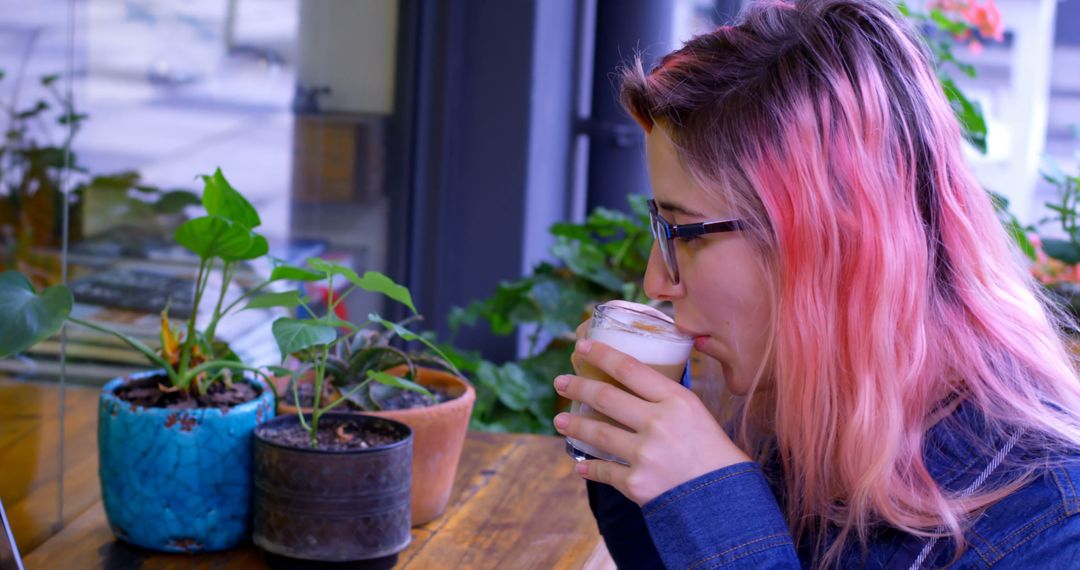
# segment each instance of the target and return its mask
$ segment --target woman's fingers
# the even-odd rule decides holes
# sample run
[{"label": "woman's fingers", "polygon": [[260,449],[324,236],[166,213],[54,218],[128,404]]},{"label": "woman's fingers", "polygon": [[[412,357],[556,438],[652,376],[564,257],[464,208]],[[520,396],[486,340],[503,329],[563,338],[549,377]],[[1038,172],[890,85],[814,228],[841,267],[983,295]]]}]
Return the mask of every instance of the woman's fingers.
[{"label": "woman's fingers", "polygon": [[615,462],[600,460],[590,460],[577,463],[576,468],[579,475],[586,479],[613,486],[625,496],[640,505],[646,502],[640,497],[634,496],[628,484],[631,473],[630,467]]},{"label": "woman's fingers", "polygon": [[638,432],[648,420],[648,403],[635,395],[629,393],[615,385],[579,376],[564,375],[556,378],[554,384],[557,392],[568,399],[588,405],[594,411],[610,418]]},{"label": "woman's fingers", "polygon": [[678,382],[672,381],[655,370],[635,359],[601,342],[596,342],[586,339],[578,340],[574,354],[612,377],[632,392],[651,402],[660,402],[674,395],[677,390],[686,390]]},{"label": "woman's fingers", "polygon": [[602,421],[564,412],[557,415],[553,422],[557,431],[563,435],[587,443],[609,455],[629,459],[634,455],[635,436],[624,429]]},{"label": "woman's fingers", "polygon": [[[589,327],[592,319],[587,319],[576,328],[575,333],[576,340],[587,338]],[[580,373],[582,358],[574,352],[571,356],[571,363],[575,373]]]},{"label": "woman's fingers", "polygon": [[584,321],[576,328],[575,333],[576,339],[581,340],[579,339],[587,338],[589,329],[591,322],[591,318]]}]

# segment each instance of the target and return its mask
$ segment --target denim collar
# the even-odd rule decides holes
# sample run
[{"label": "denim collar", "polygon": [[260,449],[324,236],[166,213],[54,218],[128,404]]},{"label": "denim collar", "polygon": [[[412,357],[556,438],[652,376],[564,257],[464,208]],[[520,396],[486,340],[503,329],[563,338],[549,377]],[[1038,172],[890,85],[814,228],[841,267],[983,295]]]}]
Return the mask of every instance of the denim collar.
[{"label": "denim collar", "polygon": [[[969,397],[960,402],[954,411],[931,427],[927,432],[923,444],[924,461],[931,476],[946,492],[954,493],[960,492],[973,482],[998,452],[1003,448],[1015,429],[1008,426],[991,424]],[[1031,457],[1021,446],[1011,451],[1002,466],[994,472],[984,485],[985,489],[1012,481],[1023,467],[1018,459]]]}]

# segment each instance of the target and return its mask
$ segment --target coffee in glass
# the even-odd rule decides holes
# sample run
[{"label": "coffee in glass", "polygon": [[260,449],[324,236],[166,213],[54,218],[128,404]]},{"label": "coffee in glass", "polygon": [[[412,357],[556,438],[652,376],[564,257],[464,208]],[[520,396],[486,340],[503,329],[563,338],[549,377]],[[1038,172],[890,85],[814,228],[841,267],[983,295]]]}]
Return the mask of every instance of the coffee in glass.
[{"label": "coffee in glass", "polygon": [[[670,318],[656,309],[646,305],[624,301],[612,301],[595,307],[589,327],[588,337],[594,341],[601,342],[634,358],[675,382],[681,381],[693,344],[693,338],[679,332]],[[602,452],[586,443],[568,437],[567,452],[576,459],[583,460],[588,455],[596,458],[627,463],[621,459]],[[601,381],[623,389],[620,383],[604,372],[587,363],[582,363],[578,375]],[[626,429],[622,425],[579,402],[572,402],[571,413],[611,424]]]}]

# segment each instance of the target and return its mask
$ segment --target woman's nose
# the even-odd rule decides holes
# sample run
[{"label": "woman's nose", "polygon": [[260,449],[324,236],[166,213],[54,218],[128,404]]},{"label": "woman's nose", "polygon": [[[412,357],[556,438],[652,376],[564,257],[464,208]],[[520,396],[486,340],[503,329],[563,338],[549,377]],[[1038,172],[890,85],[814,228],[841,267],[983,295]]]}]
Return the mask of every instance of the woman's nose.
[{"label": "woman's nose", "polygon": [[651,249],[644,278],[643,284],[646,295],[653,300],[662,301],[669,301],[681,295],[683,291],[682,285],[673,284],[658,246],[654,243]]}]

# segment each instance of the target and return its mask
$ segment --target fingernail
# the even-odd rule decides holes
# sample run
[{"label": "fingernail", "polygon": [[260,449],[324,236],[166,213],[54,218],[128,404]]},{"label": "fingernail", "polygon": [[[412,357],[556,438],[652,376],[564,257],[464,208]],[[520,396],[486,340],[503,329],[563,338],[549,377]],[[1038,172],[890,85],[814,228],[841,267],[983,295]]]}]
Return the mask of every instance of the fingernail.
[{"label": "fingernail", "polygon": [[569,423],[569,418],[568,414],[564,413],[560,413],[552,420],[556,428],[561,430],[567,427]]},{"label": "fingernail", "polygon": [[569,384],[570,380],[568,376],[562,375],[555,378],[554,385],[556,390],[561,392],[565,390]]},{"label": "fingernail", "polygon": [[578,463],[576,466],[576,470],[579,475],[583,476],[587,474],[588,468],[586,464],[584,463]]},{"label": "fingernail", "polygon": [[578,353],[584,354],[588,354],[591,349],[592,345],[592,341],[588,339],[582,339],[577,341],[576,345],[576,349]]}]

